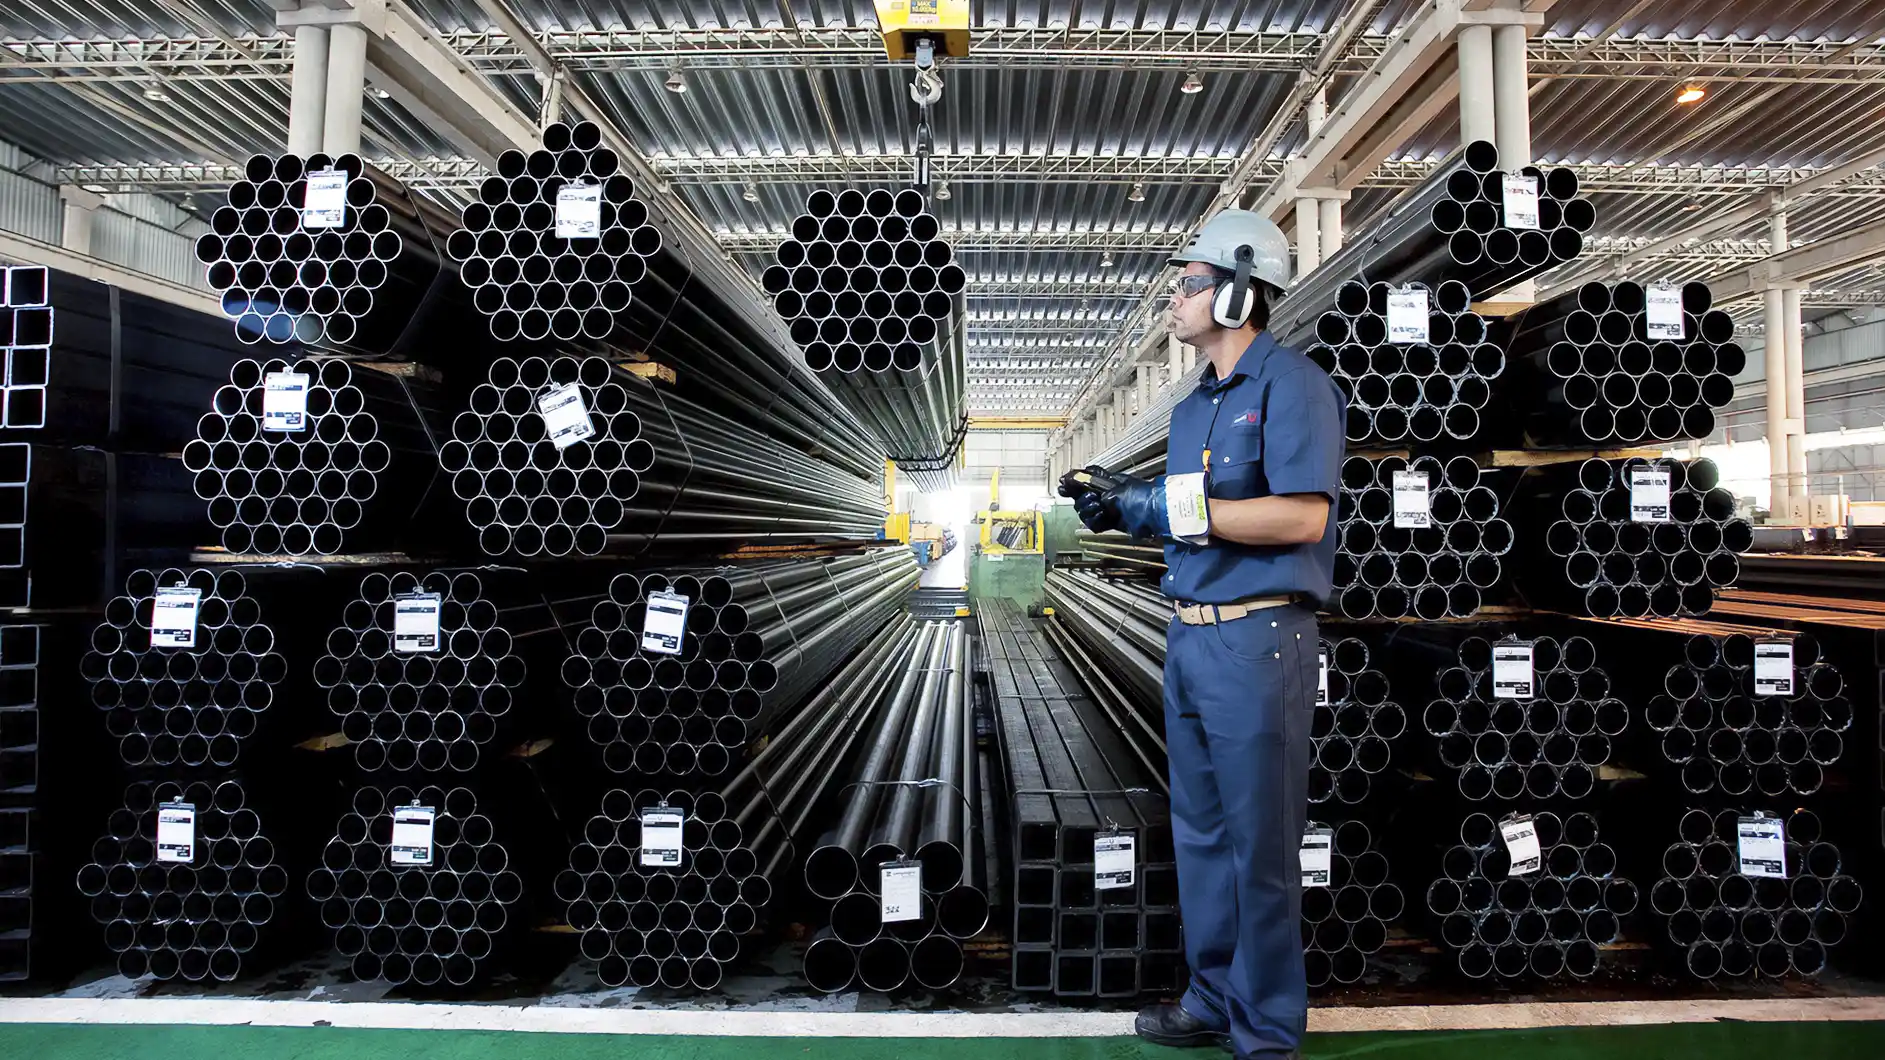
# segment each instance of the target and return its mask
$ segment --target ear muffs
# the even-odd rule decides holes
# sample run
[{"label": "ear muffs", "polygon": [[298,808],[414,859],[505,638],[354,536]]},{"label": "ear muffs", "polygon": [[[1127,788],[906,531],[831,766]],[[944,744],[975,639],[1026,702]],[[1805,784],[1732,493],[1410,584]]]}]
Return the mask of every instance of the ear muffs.
[{"label": "ear muffs", "polygon": [[1228,330],[1240,328],[1248,322],[1254,310],[1257,295],[1251,280],[1254,249],[1248,243],[1238,247],[1235,253],[1236,266],[1231,278],[1219,284],[1215,290],[1212,305],[1213,321]]}]

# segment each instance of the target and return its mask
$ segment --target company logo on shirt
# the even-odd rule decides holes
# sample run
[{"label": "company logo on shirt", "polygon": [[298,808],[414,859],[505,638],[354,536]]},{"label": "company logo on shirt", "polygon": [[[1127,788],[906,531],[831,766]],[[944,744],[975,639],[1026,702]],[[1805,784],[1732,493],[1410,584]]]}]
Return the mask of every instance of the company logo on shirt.
[{"label": "company logo on shirt", "polygon": [[1253,408],[1244,412],[1239,415],[1232,421],[1233,425],[1240,426],[1254,426],[1258,425],[1260,419],[1258,410]]}]

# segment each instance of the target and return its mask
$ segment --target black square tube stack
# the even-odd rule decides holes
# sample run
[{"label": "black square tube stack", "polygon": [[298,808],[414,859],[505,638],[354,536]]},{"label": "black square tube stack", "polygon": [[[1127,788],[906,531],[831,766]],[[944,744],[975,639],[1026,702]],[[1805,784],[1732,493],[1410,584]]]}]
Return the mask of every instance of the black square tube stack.
[{"label": "black square tube stack", "polygon": [[40,680],[41,626],[26,624],[0,625],[0,983],[24,981],[35,975],[35,951],[44,949],[51,932],[43,931],[35,938],[35,927],[51,927],[56,904],[37,879],[46,854],[36,834],[36,809],[45,803],[41,797],[42,747],[48,740],[40,708],[42,693]]}]

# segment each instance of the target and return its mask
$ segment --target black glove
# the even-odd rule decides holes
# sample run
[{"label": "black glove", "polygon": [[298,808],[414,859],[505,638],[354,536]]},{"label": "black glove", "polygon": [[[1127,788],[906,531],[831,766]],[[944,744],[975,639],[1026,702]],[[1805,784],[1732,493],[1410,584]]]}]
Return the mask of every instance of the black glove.
[{"label": "black glove", "polygon": [[1122,530],[1136,538],[1163,539],[1171,534],[1166,508],[1163,476],[1150,481],[1126,474],[1110,472],[1095,465],[1063,475],[1060,485],[1061,495],[1072,497],[1084,524],[1092,531]]}]

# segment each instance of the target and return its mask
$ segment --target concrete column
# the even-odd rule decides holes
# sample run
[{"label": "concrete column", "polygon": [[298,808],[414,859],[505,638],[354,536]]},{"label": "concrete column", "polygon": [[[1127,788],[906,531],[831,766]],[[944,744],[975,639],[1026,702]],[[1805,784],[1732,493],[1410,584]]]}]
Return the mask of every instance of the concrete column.
[{"label": "concrete column", "polygon": [[1319,209],[1316,200],[1311,198],[1298,198],[1295,203],[1296,215],[1296,246],[1297,266],[1296,275],[1299,279],[1311,273],[1320,263]]},{"label": "concrete column", "polygon": [[295,28],[287,149],[289,153],[305,156],[319,152],[322,144],[329,56],[329,34],[326,26],[303,25]]},{"label": "concrete column", "polygon": [[[1526,44],[1527,28],[1522,25],[1502,25],[1494,28],[1492,41],[1495,141],[1503,169],[1515,170],[1533,160],[1529,111],[1529,82]],[[1507,289],[1500,297],[1505,301],[1528,302],[1534,299],[1536,291],[1535,281],[1527,279]]]},{"label": "concrete column", "polygon": [[1338,198],[1324,198],[1319,201],[1319,230],[1322,261],[1327,261],[1336,255],[1342,248],[1344,243],[1343,220],[1343,201]]},{"label": "concrete column", "polygon": [[92,255],[94,221],[96,212],[104,203],[104,197],[76,185],[61,185],[58,191],[63,204],[63,219],[60,244],[62,248],[83,255]]},{"label": "concrete column", "polygon": [[1195,367],[1197,354],[1196,347],[1189,344],[1181,344],[1183,354],[1182,369],[1185,374],[1189,374]]},{"label": "concrete column", "polygon": [[1478,140],[1496,141],[1494,76],[1493,67],[1492,27],[1485,25],[1469,25],[1460,29],[1457,42],[1461,138],[1463,143]]},{"label": "concrete column", "polygon": [[1322,88],[1317,90],[1311,98],[1305,103],[1305,121],[1308,133],[1312,136],[1317,133],[1326,121],[1328,112],[1326,88]]},{"label": "concrete column", "polygon": [[361,145],[361,124],[365,78],[367,30],[359,24],[339,23],[330,28],[322,140],[322,151],[333,156],[359,152]]},{"label": "concrete column", "polygon": [[1173,335],[1167,333],[1167,346],[1166,385],[1176,385],[1182,377],[1184,370],[1182,343]]},{"label": "concrete column", "polygon": [[1788,419],[1783,308],[1782,292],[1776,287],[1764,291],[1764,358],[1766,381],[1766,435],[1770,459],[1770,513],[1784,513],[1786,501],[1791,494],[1787,478],[1787,453]]},{"label": "concrete column", "polygon": [[1136,366],[1138,398],[1137,403],[1137,410],[1139,414],[1144,414],[1151,407],[1156,387],[1153,383],[1153,364],[1141,363]]},{"label": "concrete column", "polygon": [[1787,470],[1794,497],[1805,499],[1810,493],[1805,450],[1806,418],[1804,397],[1802,289],[1790,286],[1782,291],[1782,309],[1787,399],[1790,432],[1787,437]]}]

